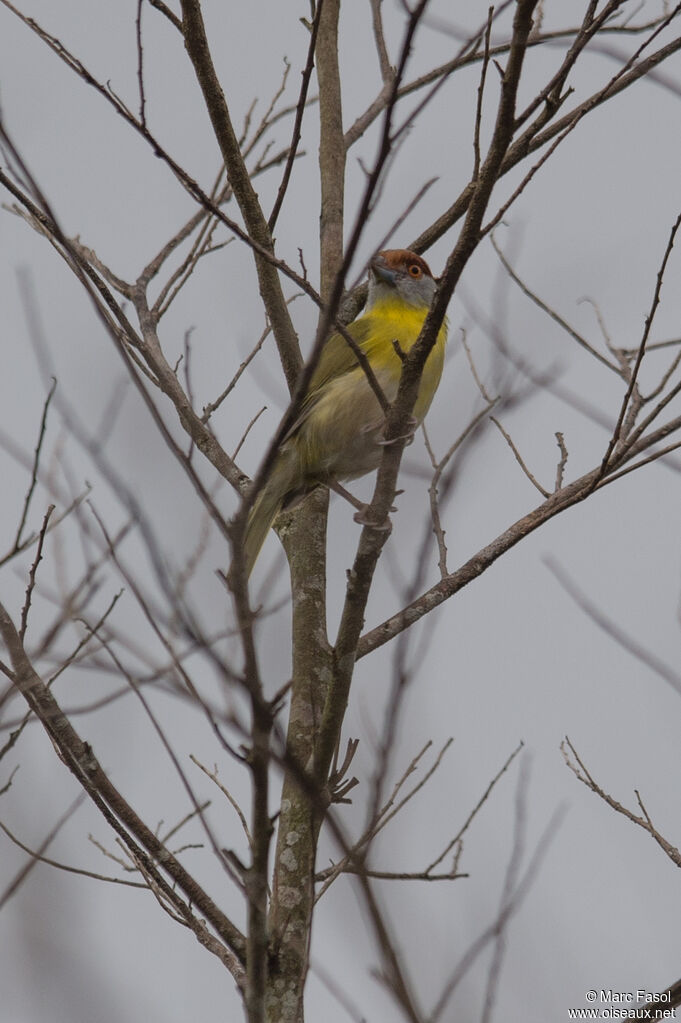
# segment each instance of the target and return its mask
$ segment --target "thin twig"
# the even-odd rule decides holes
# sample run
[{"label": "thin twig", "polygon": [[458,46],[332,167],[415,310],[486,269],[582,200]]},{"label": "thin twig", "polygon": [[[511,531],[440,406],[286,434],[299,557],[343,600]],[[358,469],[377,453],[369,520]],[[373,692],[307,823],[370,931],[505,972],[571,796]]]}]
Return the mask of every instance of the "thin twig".
[{"label": "thin twig", "polygon": [[631,372],[629,383],[622,402],[618,418],[601,465],[601,477],[605,475],[612,455],[621,438],[623,424],[636,384],[638,375],[644,356],[648,339],[652,325],[660,300],[660,296],[666,268],[674,244],[675,238],[681,224],[681,213],[676,219],[671,229],[661,264],[657,274],[656,283],[650,308],[646,317],[644,329],[634,365]]},{"label": "thin twig", "polygon": [[670,444],[665,447],[654,452],[648,456],[630,464],[617,472],[609,474],[607,478],[599,483],[598,489],[601,489],[604,485],[608,485],[628,474],[646,465],[656,461],[681,448],[681,440]]},{"label": "thin twig", "polygon": [[[188,812],[183,818],[174,825],[160,838],[165,845],[171,837],[179,832],[185,825],[198,816],[211,806],[211,800],[206,800],[197,807]],[[185,848],[190,846],[185,846]]]},{"label": "thin twig", "polygon": [[[404,209],[395,219],[375,246],[375,251],[379,251],[387,247],[388,243],[401,227],[404,222],[416,208],[419,203],[433,185],[439,180],[436,176],[425,182],[419,189]],[[356,290],[366,286],[361,284],[367,269],[367,263],[362,268],[359,275],[349,289],[349,294],[353,295]],[[366,301],[362,301],[363,306]]]},{"label": "thin twig", "polygon": [[474,151],[474,163],[472,176],[473,180],[477,179],[481,164],[480,135],[484,92],[489,59],[490,36],[495,7],[491,6],[488,11],[487,25],[484,35],[484,50],[477,95],[476,111],[473,143]]},{"label": "thin twig", "polygon": [[578,586],[562,566],[554,558],[546,556],[543,560],[560,585],[583,612],[603,631],[612,638],[624,649],[639,661],[669,684],[677,694],[681,696],[681,674],[665,662],[657,655],[633,638],[630,631],[623,628],[606,615]]},{"label": "thin twig", "polygon": [[[57,861],[45,856],[39,851],[32,850],[13,834],[4,823],[0,820],[0,828],[12,842],[32,857],[34,861],[46,864],[60,870],[105,882],[137,888],[148,889],[148,884],[141,882],[136,882],[113,876],[100,874],[83,868],[79,868]],[[85,795],[81,794],[75,804],[75,808],[83,802]],[[51,832],[51,838],[55,837],[56,831]],[[39,849],[47,848],[44,842]],[[2,904],[2,898],[0,898],[0,908]]]},{"label": "thin twig", "polygon": [[34,453],[30,484],[24,500],[22,513],[13,546],[12,552],[18,551],[22,543],[22,535],[26,522],[32,497],[37,484],[41,452],[46,432],[48,409],[57,385],[57,381],[54,377],[44,403],[38,439]]},{"label": "thin twig", "polygon": [[453,741],[450,737],[443,746],[432,765],[416,785],[404,796],[398,800],[399,793],[410,776],[417,768],[420,761],[432,744],[429,740],[412,760],[394,786],[391,794],[383,806],[376,811],[363,834],[346,853],[341,860],[316,875],[316,880],[324,882],[315,899],[315,903],[319,900],[337,877],[351,868],[353,873],[366,878],[367,872],[364,863],[367,848],[376,836],[428,782],[440,766],[443,757]]},{"label": "thin twig", "polygon": [[[265,341],[271,332],[271,325],[266,321],[266,325],[260,337],[251,351],[241,363],[233,377],[220,395],[213,401],[204,406],[202,412],[201,421],[205,424],[233,390],[244,372],[261,349]],[[291,304],[296,298],[300,297],[300,293],[296,293],[287,299],[287,304]]]},{"label": "thin twig", "polygon": [[26,590],[24,603],[22,607],[19,633],[22,643],[24,642],[33,591],[35,586],[37,569],[42,557],[43,546],[50,518],[55,508],[54,504],[49,505],[44,517],[42,526],[39,533],[36,553],[29,572],[29,578]]},{"label": "thin twig", "polygon": [[[678,367],[681,363],[681,352],[680,350],[672,360],[667,369],[661,377],[657,386],[650,392],[641,398],[642,405],[646,405],[658,397],[664,390]],[[648,346],[649,353],[654,346]]]},{"label": "thin twig", "polygon": [[268,222],[269,231],[273,233],[285,197],[301,137],[302,120],[307,103],[307,95],[311,76],[314,65],[314,55],[319,26],[324,0],[318,0],[316,13],[311,28],[307,58],[302,74],[302,79],[291,138],[286,163],[275,201]]},{"label": "thin twig", "polygon": [[560,810],[555,813],[538,841],[527,868],[507,897],[495,919],[479,936],[471,945],[451,974],[431,1013],[426,1018],[427,1023],[436,1023],[441,1018],[454,991],[464,976],[468,974],[472,966],[487,946],[497,938],[517,911],[535,879],[548,850],[549,845],[561,823],[564,813]]},{"label": "thin twig", "polygon": [[245,816],[239,805],[229,791],[219,779],[217,765],[214,766],[214,770],[210,771],[207,767],[202,764],[194,754],[190,753],[189,757],[196,766],[205,774],[209,777],[225,796],[235,811],[238,817],[250,848],[252,845],[252,839]]},{"label": "thin twig", "polygon": [[524,743],[520,742],[493,778],[455,836],[448,844],[439,856],[427,866],[426,871],[428,873],[434,870],[448,854],[451,850],[460,844],[467,830],[479,812],[490,796],[494,788],[523,748]]},{"label": "thin twig", "polygon": [[[616,347],[613,343],[606,325],[605,319],[597,302],[592,298],[588,296],[584,296],[579,302],[588,304],[592,307],[603,338],[608,349],[618,361],[623,369],[622,359],[626,357],[626,352]],[[636,354],[637,348],[632,352],[632,356]]]},{"label": "thin twig", "polygon": [[624,816],[650,834],[676,866],[681,867],[681,853],[678,848],[671,844],[654,826],[642,802],[639,792],[634,790],[643,816],[638,816],[603,790],[594,779],[585,766],[568,737],[566,736],[562,743],[560,748],[567,766],[583,784],[596,794],[613,809]]},{"label": "thin twig", "polygon": [[482,397],[489,407],[493,405],[499,400],[498,396],[493,399],[486,390],[477,371],[470,348],[467,342],[466,330],[462,327],[460,330],[462,344],[466,355],[469,366],[475,382]]},{"label": "thin twig", "polygon": [[533,291],[523,281],[512,267],[497,242],[493,231],[489,237],[494,249],[508,275],[524,294],[555,322],[582,347],[601,363],[619,375],[622,375],[622,368],[612,362],[590,344],[588,340],[576,330],[550,306],[546,303]]},{"label": "thin twig", "polygon": [[216,931],[232,949],[234,974],[240,973],[246,946],[244,937],[182,865],[143,822],[117,790],[97,760],[91,746],[82,740],[66,717],[53,695],[35,670],[25,650],[12,620],[4,606],[0,603],[0,635],[9,651],[18,689],[54,743],[66,765],[112,828],[130,850],[145,859],[147,867],[178,912],[187,919],[192,915],[187,905],[165,878],[169,875],[186,897],[212,924]]},{"label": "thin twig", "polygon": [[494,416],[490,416],[490,419],[498,429],[506,441],[513,452],[518,463],[529,480],[542,495],[547,499],[550,495],[549,491],[545,490],[530,471],[519,452],[515,444],[510,436],[498,420]]},{"label": "thin twig", "polygon": [[136,30],[137,60],[137,73],[140,105],[139,112],[140,123],[146,129],[146,103],[144,83],[143,54],[142,25],[142,8],[144,0],[138,0],[137,5],[137,12],[135,24]]},{"label": "thin twig", "polygon": [[442,525],[440,514],[438,485],[442,470],[442,464],[438,463],[424,423],[421,427],[423,433],[425,444],[434,472],[428,491],[432,525],[438,548],[438,563],[441,575],[446,575],[448,571],[447,560],[447,548],[445,540],[445,531]]},{"label": "thin twig", "polygon": [[379,61],[379,66],[383,83],[390,83],[394,74],[394,70],[390,62],[389,56],[385,40],[381,11],[381,6],[382,0],[370,0],[372,16],[372,27],[375,45]]},{"label": "thin twig", "polygon": [[12,785],[15,776],[19,769],[20,764],[17,764],[10,773],[8,780],[0,789],[0,796],[6,794],[10,789]]},{"label": "thin twig", "polygon": [[568,458],[568,451],[564,439],[563,432],[557,431],[555,435],[560,452],[560,458],[557,465],[554,493],[562,489],[565,471]]},{"label": "thin twig", "polygon": [[165,16],[178,31],[182,32],[182,26],[181,19],[174,14],[162,0],[149,0],[150,5],[158,10],[165,15]]},{"label": "thin twig", "polygon": [[40,861],[44,853],[64,825],[76,811],[82,803],[85,797],[81,792],[67,810],[57,821],[39,847],[35,852],[22,845],[15,838],[0,821],[0,826],[10,838],[23,848],[31,857],[30,861],[21,869],[0,895],[0,911],[21,885],[35,865]]},{"label": "thin twig", "polygon": [[159,320],[165,315],[171,304],[181,291],[194,272],[200,259],[206,255],[223,249],[233,241],[233,236],[219,245],[212,245],[213,236],[219,224],[218,220],[208,214],[189,252],[183,261],[173,272],[165,283],[152,307],[152,311]]},{"label": "thin twig", "polygon": [[238,443],[232,456],[234,461],[238,455],[252,428],[263,413],[267,410],[267,406],[262,406],[258,412],[254,415],[247,425]]}]

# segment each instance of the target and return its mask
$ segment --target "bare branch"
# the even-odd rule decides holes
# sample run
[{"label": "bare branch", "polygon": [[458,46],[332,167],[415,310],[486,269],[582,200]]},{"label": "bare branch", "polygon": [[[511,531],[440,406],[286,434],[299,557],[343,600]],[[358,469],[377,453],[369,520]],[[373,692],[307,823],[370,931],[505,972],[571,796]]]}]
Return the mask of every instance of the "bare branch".
[{"label": "bare branch", "polygon": [[477,100],[474,131],[474,162],[472,180],[476,179],[479,173],[481,160],[480,145],[480,134],[482,118],[482,111],[486,77],[489,61],[490,35],[494,13],[494,7],[489,7],[488,18],[484,38],[484,52],[477,94]]},{"label": "bare branch", "polygon": [[380,72],[384,84],[391,82],[394,72],[389,57],[385,41],[381,11],[381,6],[382,0],[370,0],[372,15],[372,23],[374,39],[379,62]]},{"label": "bare branch", "polygon": [[671,844],[654,826],[642,802],[639,792],[635,789],[635,793],[642,815],[638,816],[607,793],[599,786],[588,771],[568,737],[561,742],[561,748],[566,764],[579,780],[597,795],[613,809],[649,833],[677,867],[681,867],[681,853],[678,848]]},{"label": "bare branch", "polygon": [[24,604],[22,608],[19,634],[22,642],[24,642],[33,590],[35,586],[37,569],[42,557],[42,553],[44,541],[48,526],[50,517],[55,509],[55,505],[50,505],[46,511],[41,529],[39,533],[36,554],[29,572],[29,579],[26,591]]},{"label": "bare branch", "polygon": [[161,870],[169,875],[192,903],[203,913],[234,952],[233,968],[237,971],[245,953],[245,942],[240,932],[218,908],[191,876],[142,821],[118,792],[98,763],[90,746],[82,741],[64,715],[53,695],[33,668],[10,617],[0,603],[0,636],[9,651],[17,687],[50,736],[67,766],[128,849],[134,850],[136,856],[145,862],[147,869],[182,916],[189,912],[162,876]]},{"label": "bare branch", "polygon": [[495,424],[513,452],[516,460],[529,480],[535,487],[545,498],[549,498],[549,492],[542,487],[530,471],[524,461],[511,437],[495,417],[490,416],[490,420]]},{"label": "bare branch", "polygon": [[[212,62],[199,0],[182,0],[183,32],[186,47],[194,68],[228,172],[231,185],[248,229],[249,236],[268,254],[272,251],[272,237],[244,163],[224,96]],[[294,389],[302,362],[297,339],[287,308],[276,268],[257,251],[254,255],[261,293],[280,353],[282,364],[290,391]]]},{"label": "bare branch", "polygon": [[589,341],[580,334],[562,317],[525,284],[511,266],[503,252],[497,243],[493,231],[489,238],[507,274],[527,297],[533,302],[556,323],[585,350],[600,362],[619,375],[623,374],[621,367],[613,363],[592,346]]},{"label": "bare branch", "polygon": [[23,867],[0,895],[0,911],[17,890],[37,863],[43,860],[45,852],[64,825],[73,815],[86,797],[81,793],[57,821],[35,852],[22,845],[8,830],[1,821],[0,828],[31,857],[27,864]]},{"label": "bare branch", "polygon": [[178,31],[182,32],[182,24],[181,19],[174,14],[162,0],[149,0],[150,5],[160,11],[174,26]]},{"label": "bare branch", "polygon": [[54,377],[44,403],[38,439],[35,450],[30,484],[24,500],[23,508],[12,551],[18,551],[22,544],[22,536],[34,491],[37,483],[41,453],[46,431],[48,410],[57,385],[57,381]]},{"label": "bare branch", "polygon": [[670,685],[678,695],[681,695],[681,675],[650,650],[646,648],[632,637],[629,631],[619,626],[585,594],[581,591],[562,566],[553,558],[548,556],[543,559],[554,576],[576,604],[580,607],[599,628],[616,641],[619,645]]},{"label": "bare branch", "polygon": [[[350,872],[367,876],[379,876],[368,871],[364,862],[370,844],[376,836],[430,780],[439,767],[445,754],[453,742],[451,737],[445,743],[431,766],[417,784],[405,795],[398,800],[398,796],[410,775],[416,770],[419,763],[432,744],[429,740],[412,760],[402,775],[395,784],[391,794],[383,806],[377,808],[363,834],[352,846],[338,863],[316,875],[316,880],[324,882],[314,901],[319,900],[340,874]],[[430,872],[428,867],[424,873]]]},{"label": "bare branch", "polygon": [[[603,479],[600,465],[548,497],[545,502],[518,520],[489,544],[484,547],[459,568],[410,603],[399,612],[360,638],[357,647],[357,658],[362,657],[404,630],[489,568],[502,554],[551,518],[584,499],[597,487],[601,487],[617,479],[622,472],[613,472]],[[654,446],[671,434],[681,429],[681,417],[676,417],[646,436],[628,443],[624,460],[633,461],[636,456]],[[633,464],[631,470],[654,460],[652,456]],[[672,445],[658,453],[656,457],[661,457],[678,446]]]},{"label": "bare branch", "polygon": [[146,100],[144,83],[143,52],[142,27],[142,12],[143,0],[137,0],[137,11],[135,24],[136,30],[137,60],[137,73],[139,92],[140,109],[139,116],[140,122],[146,129]]},{"label": "bare branch", "polygon": [[307,95],[311,76],[314,65],[314,56],[321,15],[325,0],[318,0],[316,13],[312,24],[307,59],[303,70],[300,91],[296,110],[291,142],[288,149],[288,154],[284,171],[272,211],[268,220],[268,229],[272,235],[285,197],[294,163],[300,142],[303,116],[307,103]]},{"label": "bare branch", "polygon": [[[519,878],[511,891],[507,892],[496,918],[471,945],[451,974],[431,1013],[426,1018],[428,1023],[437,1023],[447,1006],[455,989],[485,948],[504,931],[512,917],[518,909],[530,888],[545,857],[551,840],[557,831],[563,816],[563,811],[558,811],[549,822],[538,843],[525,871]],[[522,835],[517,833],[516,841],[509,866],[516,860]]]},{"label": "bare branch", "polygon": [[524,743],[520,742],[493,778],[457,833],[438,857],[426,869],[427,874],[435,869],[451,851],[461,844],[463,837],[480,810],[489,798],[494,788],[523,748]]},{"label": "bare branch", "polygon": [[[541,117],[533,124],[510,146],[499,170],[499,177],[504,176],[531,153],[543,147],[558,135],[572,131],[583,118],[587,114],[634,84],[681,49],[681,37],[662,47],[647,58],[637,61],[640,52],[681,10],[680,3],[660,22],[655,22],[655,31],[630,59],[604,87],[563,117],[546,127],[546,117]],[[449,209],[415,239],[409,246],[415,251],[422,252],[431,246],[449,230],[468,210],[473,196],[473,183],[469,182]],[[514,193],[514,199],[526,185],[526,181]],[[498,218],[487,225],[487,231],[493,227]],[[508,44],[504,44],[504,51],[508,49]],[[491,56],[496,54],[492,47]],[[508,208],[509,202],[502,209]]]},{"label": "bare branch", "polygon": [[217,765],[212,772],[207,768],[196,758],[194,754],[189,754],[190,758],[195,765],[205,774],[209,777],[225,796],[235,811],[238,817],[245,834],[249,847],[252,847],[252,840],[246,819],[239,805],[226,787],[219,781]]},{"label": "bare branch", "polygon": [[[512,138],[516,95],[536,0],[519,0],[514,21],[514,39],[502,85],[495,128],[486,158],[474,187],[475,195],[456,245],[449,258],[419,338],[404,361],[397,397],[387,418],[385,434],[386,448],[378,473],[374,494],[366,521],[383,524],[393,500],[397,476],[406,438],[407,424],[416,400],[423,366],[434,345],[454,288],[477,244],[483,216],[501,164]],[[337,664],[343,666],[331,688],[320,733],[317,769],[326,774],[345,707],[374,569],[386,538],[385,533],[370,526],[364,526],[348,586],[336,644]],[[411,25],[416,28],[415,17],[423,15],[424,5],[418,5],[412,13]]]},{"label": "bare branch", "polygon": [[[220,395],[212,402],[203,407],[201,421],[206,424],[211,416],[219,407],[229,395],[235,387],[244,372],[259,352],[268,336],[271,332],[271,325],[267,323],[256,344],[249,354],[241,363],[237,371],[230,382]],[[287,300],[288,304],[292,303],[299,296],[296,294]]]},{"label": "bare branch", "polygon": [[568,458],[568,451],[564,440],[564,436],[562,432],[557,431],[555,434],[560,451],[561,456],[557,466],[556,473],[555,492],[559,491],[563,487],[564,474]]},{"label": "bare branch", "polygon": [[[56,835],[62,825],[84,801],[86,795],[82,792],[74,802],[73,807],[51,832],[47,839],[42,843],[39,850],[33,851],[12,833],[4,823],[0,820],[0,828],[12,842],[33,858],[29,870],[36,862],[44,863],[64,872],[71,873],[109,883],[147,890],[149,886],[145,883],[133,881],[109,875],[105,875],[59,862],[43,855],[43,851]],[[5,901],[5,896],[0,896],[0,909]],[[28,869],[24,868],[22,880],[25,878]],[[16,880],[13,884],[16,891]]]},{"label": "bare branch", "polygon": [[[621,440],[627,439],[623,433],[623,428],[629,405],[636,386],[638,374],[641,366],[653,321],[660,302],[660,296],[666,268],[673,247],[677,232],[681,226],[681,213],[676,219],[671,229],[661,264],[657,274],[656,283],[650,309],[646,318],[644,329],[625,395],[622,402],[617,422],[602,462],[601,469],[601,477],[606,473],[611,457],[615,452]],[[637,431],[632,436],[631,440],[635,442],[643,431],[653,420],[658,411],[654,410]],[[658,408],[662,408],[666,403],[662,402]],[[634,427],[632,421],[630,427]]]}]

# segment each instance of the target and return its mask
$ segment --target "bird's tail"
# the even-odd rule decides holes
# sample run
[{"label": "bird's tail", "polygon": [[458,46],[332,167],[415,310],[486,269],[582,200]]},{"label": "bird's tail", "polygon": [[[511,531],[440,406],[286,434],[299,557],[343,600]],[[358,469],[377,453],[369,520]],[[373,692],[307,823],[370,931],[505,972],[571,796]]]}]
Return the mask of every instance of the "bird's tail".
[{"label": "bird's tail", "polygon": [[244,539],[244,555],[247,578],[250,575],[272,524],[282,509],[292,485],[295,474],[295,461],[288,452],[282,452],[276,461],[270,476],[257,497],[249,516]]}]

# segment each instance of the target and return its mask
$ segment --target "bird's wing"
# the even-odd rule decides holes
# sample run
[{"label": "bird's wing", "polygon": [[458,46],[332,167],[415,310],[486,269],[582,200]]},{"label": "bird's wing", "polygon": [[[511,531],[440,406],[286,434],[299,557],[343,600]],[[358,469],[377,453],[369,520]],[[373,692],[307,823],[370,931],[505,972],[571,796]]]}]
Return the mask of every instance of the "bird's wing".
[{"label": "bird's wing", "polygon": [[[316,393],[329,381],[340,377],[356,368],[358,364],[356,355],[346,340],[341,334],[335,333],[327,341],[324,346],[317,366],[312,376],[305,401],[315,398]],[[368,314],[347,325],[347,331],[360,348],[365,348],[371,333],[371,318]]]},{"label": "bird's wing", "polygon": [[[341,377],[357,368],[358,362],[355,354],[343,336],[337,333],[329,337],[325,344],[317,366],[313,374],[306,394],[301,405],[300,413],[286,435],[285,440],[295,433],[314,407],[326,384]],[[371,334],[371,321],[369,315],[365,315],[348,325],[347,329],[349,334],[362,349],[367,349]]]}]

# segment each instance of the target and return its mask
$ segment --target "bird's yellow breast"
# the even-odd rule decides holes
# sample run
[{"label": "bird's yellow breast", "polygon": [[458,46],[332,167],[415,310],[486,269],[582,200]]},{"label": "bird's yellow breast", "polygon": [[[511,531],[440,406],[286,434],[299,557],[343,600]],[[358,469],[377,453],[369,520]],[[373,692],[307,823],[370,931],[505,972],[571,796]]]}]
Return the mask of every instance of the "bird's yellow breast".
[{"label": "bird's yellow breast", "polygon": [[[303,474],[308,479],[351,479],[377,468],[383,452],[382,441],[384,425],[383,412],[362,368],[353,358],[345,342],[336,337],[319,372],[324,381],[313,391],[314,398],[292,439]],[[426,307],[417,308],[400,301],[375,303],[350,329],[364,353],[387,400],[392,403],[396,396],[402,370],[401,352],[407,354],[418,338],[428,311]],[[436,342],[425,364],[413,413],[418,424],[425,418],[442,375],[447,328],[445,321],[439,332]],[[342,373],[334,360],[344,360]]]},{"label": "bird's yellow breast", "polygon": [[[402,363],[399,352],[407,353],[417,341],[428,313],[428,307],[414,307],[400,301],[386,300],[376,304],[362,318],[367,324],[367,339],[361,346],[378,377],[388,381],[385,388],[388,400],[394,400],[402,369]],[[441,378],[444,362],[444,354],[447,335],[447,321],[445,320],[440,330],[435,344],[425,365],[414,410],[415,417],[420,421],[425,417]]]}]

